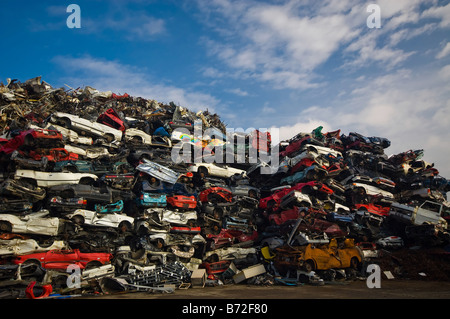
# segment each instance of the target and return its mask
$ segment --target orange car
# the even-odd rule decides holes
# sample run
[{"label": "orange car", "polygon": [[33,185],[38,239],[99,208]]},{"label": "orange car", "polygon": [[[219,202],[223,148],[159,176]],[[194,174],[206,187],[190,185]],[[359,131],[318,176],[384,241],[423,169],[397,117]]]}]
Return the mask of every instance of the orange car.
[{"label": "orange car", "polygon": [[309,244],[304,246],[295,246],[297,247],[286,246],[280,247],[275,250],[275,254],[274,263],[277,268],[284,269],[300,269],[302,268],[307,271],[347,268],[358,268],[363,259],[363,254],[360,248],[355,245],[353,239],[346,238],[339,246],[337,241],[334,237],[326,244],[317,245],[313,244]]}]

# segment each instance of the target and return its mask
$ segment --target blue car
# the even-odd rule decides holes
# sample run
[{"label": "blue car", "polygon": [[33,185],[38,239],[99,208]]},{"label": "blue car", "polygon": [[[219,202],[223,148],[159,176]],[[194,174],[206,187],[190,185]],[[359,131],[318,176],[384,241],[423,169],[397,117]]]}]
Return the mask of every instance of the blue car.
[{"label": "blue car", "polygon": [[141,192],[140,196],[136,200],[138,206],[141,207],[166,207],[167,205],[167,195],[165,194],[149,193],[145,192]]},{"label": "blue car", "polygon": [[124,205],[123,201],[121,200],[117,201],[117,202],[104,205],[96,204],[94,207],[96,212],[101,213],[119,213],[123,211]]},{"label": "blue car", "polygon": [[321,168],[316,165],[312,165],[302,170],[297,172],[292,175],[288,176],[280,180],[280,185],[292,185],[303,181],[312,180],[317,180],[323,178],[328,173],[323,169]]}]

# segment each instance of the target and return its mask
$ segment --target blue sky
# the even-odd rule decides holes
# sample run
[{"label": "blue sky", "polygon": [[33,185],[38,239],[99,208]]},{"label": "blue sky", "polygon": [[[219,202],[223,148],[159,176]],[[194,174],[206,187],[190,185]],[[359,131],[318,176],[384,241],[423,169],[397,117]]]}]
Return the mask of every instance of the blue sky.
[{"label": "blue sky", "polygon": [[[23,2],[3,0],[0,21],[2,40],[0,81],[15,77],[21,81],[38,76],[56,88],[66,85],[73,87],[91,86],[102,91],[109,90],[181,105],[193,110],[207,109],[218,114],[230,128],[280,128],[280,138],[289,138],[299,132],[308,132],[322,124],[324,132],[339,129],[345,134],[354,131],[370,136],[388,137],[393,145],[385,151],[389,155],[412,149],[424,148],[424,159],[434,163],[443,176],[450,177],[448,161],[450,157],[450,2],[433,0],[360,1],[356,0],[304,1],[277,0],[269,1],[202,0],[64,1],[31,1]],[[68,29],[66,21],[70,14],[66,10],[70,4],[78,4],[81,10],[81,28]],[[366,21],[372,13],[366,11],[370,3],[380,7],[381,28],[369,28]]]}]

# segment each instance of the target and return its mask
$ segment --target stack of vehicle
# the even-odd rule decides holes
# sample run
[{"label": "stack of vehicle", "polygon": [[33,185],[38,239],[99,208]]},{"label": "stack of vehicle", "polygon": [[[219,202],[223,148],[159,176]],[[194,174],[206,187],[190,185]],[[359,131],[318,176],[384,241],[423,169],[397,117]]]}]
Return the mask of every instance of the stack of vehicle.
[{"label": "stack of vehicle", "polygon": [[[244,161],[222,164],[203,158],[178,162],[173,161],[173,149],[185,143],[194,151],[213,153],[228,147],[237,150],[234,137],[219,141],[205,136],[194,136],[194,123],[200,120],[204,131],[208,129],[227,136],[226,128],[217,114],[206,112],[193,113],[184,107],[92,89],[54,89],[38,77],[22,83],[14,80],[0,86],[1,128],[3,132],[0,148],[2,175],[0,211],[0,270],[5,298],[23,296],[31,284],[51,288],[43,291],[70,294],[108,293],[116,289],[157,291],[191,284],[190,274],[203,269],[210,284],[228,284],[259,279],[284,284],[297,284],[301,279],[314,284],[337,270],[346,272],[346,277],[365,276],[364,265],[377,259],[377,250],[416,245],[442,247],[449,243],[447,224],[450,206],[446,199],[450,184],[433,165],[422,160],[423,150],[413,150],[390,156],[384,154],[391,142],[385,138],[364,136],[354,132],[344,135],[339,130],[323,133],[321,126],[310,132],[302,132],[273,148],[269,133],[255,130],[244,136],[246,155],[253,149],[272,153],[280,164],[273,174],[261,174],[260,168],[274,163]],[[183,128],[189,137],[179,135],[177,128]],[[75,269],[79,282],[73,279]]]}]

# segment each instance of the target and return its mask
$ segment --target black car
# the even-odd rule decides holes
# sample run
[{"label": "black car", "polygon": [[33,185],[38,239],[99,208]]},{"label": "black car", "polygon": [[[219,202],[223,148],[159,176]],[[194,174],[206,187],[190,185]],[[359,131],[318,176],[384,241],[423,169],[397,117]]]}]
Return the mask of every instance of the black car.
[{"label": "black car", "polygon": [[97,187],[91,185],[73,184],[67,184],[55,186],[48,188],[47,192],[49,196],[59,196],[66,199],[69,198],[82,198],[86,199],[90,203],[111,203],[120,200],[128,201],[134,199],[135,195],[131,192],[114,189],[108,186],[104,185]]}]

